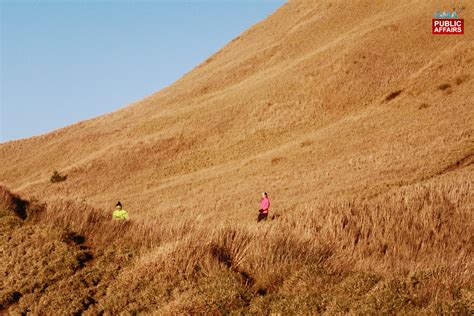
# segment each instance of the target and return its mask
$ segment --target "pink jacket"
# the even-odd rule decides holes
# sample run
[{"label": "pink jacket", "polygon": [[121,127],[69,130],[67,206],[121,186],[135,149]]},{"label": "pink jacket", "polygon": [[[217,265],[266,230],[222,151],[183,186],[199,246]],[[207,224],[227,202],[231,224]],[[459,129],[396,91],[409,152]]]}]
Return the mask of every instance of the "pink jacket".
[{"label": "pink jacket", "polygon": [[270,205],[270,203],[269,199],[265,197],[266,198],[262,198],[261,201],[260,207],[263,211],[263,213],[268,213]]}]

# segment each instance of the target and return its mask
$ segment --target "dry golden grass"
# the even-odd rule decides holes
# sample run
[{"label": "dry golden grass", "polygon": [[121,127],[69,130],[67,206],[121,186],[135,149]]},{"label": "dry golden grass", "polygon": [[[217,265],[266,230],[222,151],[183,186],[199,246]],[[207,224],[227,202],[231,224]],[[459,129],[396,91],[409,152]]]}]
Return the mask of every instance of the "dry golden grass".
[{"label": "dry golden grass", "polygon": [[[283,211],[322,199],[377,195],[398,186],[426,180],[451,169],[455,173],[460,170],[452,167],[463,161],[472,166],[474,148],[473,135],[474,117],[472,112],[474,67],[473,35],[469,31],[463,36],[434,37],[425,28],[436,8],[434,3],[419,1],[337,1],[291,1],[265,20],[251,28],[171,86],[120,111],[30,139],[5,143],[0,146],[0,181],[7,184],[12,190],[43,199],[85,199],[88,203],[106,209],[121,199],[134,217],[165,216],[180,209],[195,212],[205,209],[217,210],[234,220],[247,216],[256,203],[259,191],[268,191],[278,209]],[[49,183],[54,169],[69,177],[63,183]],[[474,22],[468,3],[463,13],[466,23]],[[438,89],[442,84],[450,84],[452,93]],[[386,97],[398,91],[402,92],[388,102]]]},{"label": "dry golden grass", "polygon": [[108,213],[79,203],[59,202],[35,211],[34,219],[28,218],[23,222],[7,212],[0,217],[2,228],[2,266],[3,281],[0,302],[4,308],[19,312],[48,313],[56,310],[65,314],[74,312],[101,313],[137,312],[166,314],[223,313],[227,312],[264,314],[269,312],[290,313],[452,313],[469,314],[473,308],[474,264],[474,221],[472,207],[473,200],[471,182],[464,183],[412,185],[367,201],[349,201],[338,203],[328,203],[286,214],[263,224],[229,224],[215,220],[199,222],[186,219],[166,219],[146,222],[139,220],[125,223],[111,221]]},{"label": "dry golden grass", "polygon": [[[447,313],[473,314],[473,198],[474,124],[473,97],[474,59],[473,32],[460,36],[435,37],[426,29],[436,5],[425,1],[291,1],[265,20],[252,27],[172,85],[124,109],[44,135],[0,145],[0,180],[24,199],[0,187],[1,274],[0,310],[46,314],[98,313],[213,314],[238,313],[327,314]],[[255,219],[260,191],[269,192],[276,219],[257,225]],[[123,202],[132,220],[126,223],[110,221],[111,208],[119,200]],[[472,9],[467,2],[463,15],[466,25],[474,24]],[[67,177],[62,183],[49,182],[54,169]]]}]

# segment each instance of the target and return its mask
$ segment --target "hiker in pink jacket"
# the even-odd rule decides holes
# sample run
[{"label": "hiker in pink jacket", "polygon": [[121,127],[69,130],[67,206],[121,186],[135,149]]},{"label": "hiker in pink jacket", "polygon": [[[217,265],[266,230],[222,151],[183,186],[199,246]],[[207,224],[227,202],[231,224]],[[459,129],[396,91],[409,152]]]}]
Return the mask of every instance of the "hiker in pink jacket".
[{"label": "hiker in pink jacket", "polygon": [[262,198],[261,198],[259,214],[257,220],[257,222],[259,222],[267,219],[270,205],[270,201],[266,192],[263,192],[262,194]]}]

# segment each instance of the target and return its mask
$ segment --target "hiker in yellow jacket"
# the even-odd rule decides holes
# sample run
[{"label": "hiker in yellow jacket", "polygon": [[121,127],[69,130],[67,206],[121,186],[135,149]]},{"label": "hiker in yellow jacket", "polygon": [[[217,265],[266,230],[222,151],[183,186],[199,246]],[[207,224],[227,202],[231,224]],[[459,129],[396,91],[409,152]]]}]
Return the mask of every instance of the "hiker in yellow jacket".
[{"label": "hiker in yellow jacket", "polygon": [[129,218],[128,212],[126,210],[122,209],[122,205],[120,201],[116,204],[116,208],[113,213],[112,216],[113,219],[122,220],[128,220]]}]

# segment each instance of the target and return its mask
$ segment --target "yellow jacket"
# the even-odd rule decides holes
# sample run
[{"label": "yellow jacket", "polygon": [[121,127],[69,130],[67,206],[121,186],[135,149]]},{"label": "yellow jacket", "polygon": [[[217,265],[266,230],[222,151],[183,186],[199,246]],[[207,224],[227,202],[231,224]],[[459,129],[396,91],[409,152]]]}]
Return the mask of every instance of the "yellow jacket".
[{"label": "yellow jacket", "polygon": [[113,219],[124,220],[128,220],[129,218],[128,212],[125,210],[122,209],[118,210],[114,210],[113,214],[112,215]]}]

